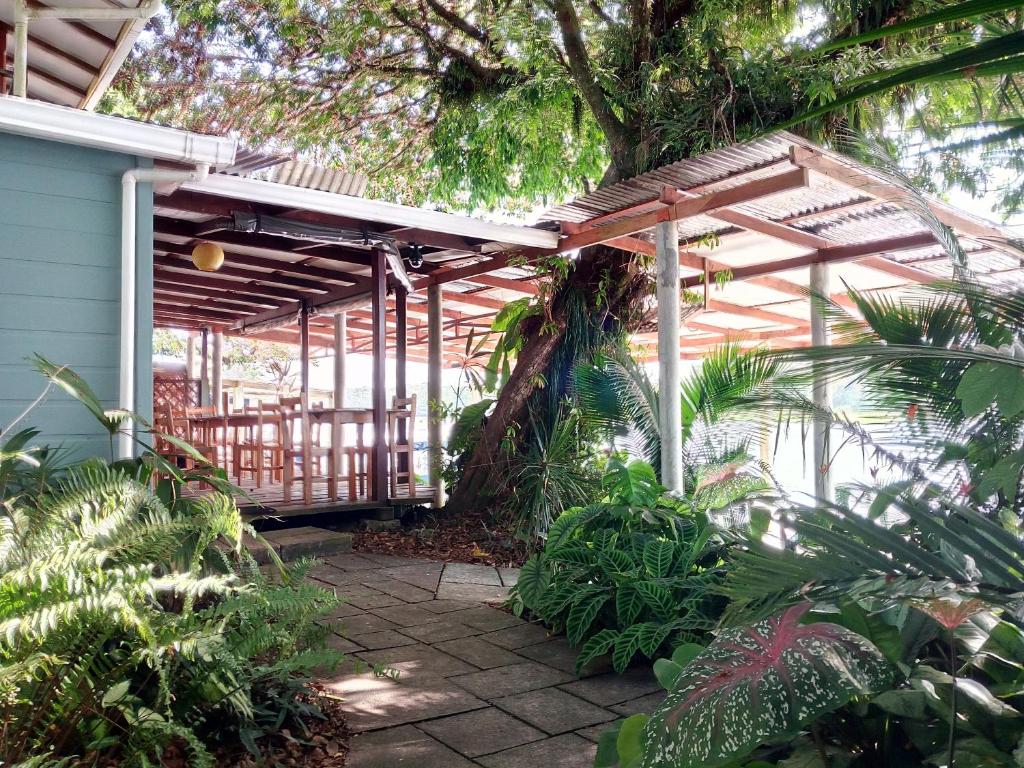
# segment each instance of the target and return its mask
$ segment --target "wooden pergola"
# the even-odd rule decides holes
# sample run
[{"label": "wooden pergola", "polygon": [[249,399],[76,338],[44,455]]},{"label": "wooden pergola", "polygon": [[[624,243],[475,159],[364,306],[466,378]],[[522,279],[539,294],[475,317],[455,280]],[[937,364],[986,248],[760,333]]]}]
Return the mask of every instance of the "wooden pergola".
[{"label": "wooden pergola", "polygon": [[[657,309],[652,299],[652,323],[633,337],[641,359],[660,361],[663,387],[678,381],[678,360],[699,357],[720,343],[783,348],[826,342],[825,327],[808,298],[812,289],[849,306],[844,287],[896,295],[909,286],[951,277],[952,265],[926,218],[920,215],[924,208],[960,236],[976,279],[1003,283],[1020,278],[1019,258],[1001,227],[937,201],[921,199],[889,176],[785,132],[672,164],[550,209],[535,227],[502,225],[292,185],[219,175],[157,195],[154,227],[154,324],[299,343],[306,368],[312,348],[373,354],[374,408],[383,412],[384,360],[396,359],[398,395],[404,394],[406,360],[428,362],[430,398],[440,399],[440,367],[460,364],[467,337],[480,338],[508,301],[537,294],[539,277],[529,265],[535,260],[601,243],[655,257],[658,273]],[[226,251],[225,265],[214,275],[195,271],[188,256],[201,239],[216,242]],[[700,308],[680,323],[680,286]],[[410,282],[400,280],[388,255],[402,258]],[[439,430],[431,433],[431,450],[439,457]],[[667,411],[665,432],[671,439],[674,415]],[[664,455],[681,455],[670,442]]]}]

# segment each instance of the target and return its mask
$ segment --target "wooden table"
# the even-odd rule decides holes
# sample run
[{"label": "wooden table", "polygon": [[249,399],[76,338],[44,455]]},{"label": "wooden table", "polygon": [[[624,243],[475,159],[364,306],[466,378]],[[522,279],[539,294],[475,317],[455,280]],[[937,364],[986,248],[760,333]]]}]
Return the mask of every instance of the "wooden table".
[{"label": "wooden table", "polygon": [[[343,448],[342,429],[345,425],[354,424],[357,428],[357,448],[362,451],[365,447],[364,438],[365,425],[373,423],[373,410],[361,408],[309,408],[308,412],[310,425],[314,422],[331,427],[331,446],[335,459],[335,469],[339,469]],[[259,426],[261,414],[236,412],[222,415],[206,415],[189,417],[190,425],[195,425],[205,434],[218,429],[224,429],[225,460],[228,440],[227,430]],[[306,504],[312,504],[312,453],[311,430],[302,425],[303,474],[303,499]],[[291,421],[301,418],[302,412],[297,411],[284,411],[285,419]],[[374,439],[382,439],[382,435]]]}]

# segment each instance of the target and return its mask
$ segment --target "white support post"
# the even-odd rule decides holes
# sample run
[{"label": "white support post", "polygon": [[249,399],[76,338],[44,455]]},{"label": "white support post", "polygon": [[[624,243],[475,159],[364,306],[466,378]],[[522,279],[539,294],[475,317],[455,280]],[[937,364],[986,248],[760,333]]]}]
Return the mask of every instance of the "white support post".
[{"label": "white support post", "polygon": [[434,506],[438,508],[444,505],[446,497],[441,471],[443,461],[442,432],[442,420],[437,409],[442,401],[443,327],[442,288],[439,284],[430,284],[428,288],[428,433],[429,471],[430,481],[435,490]]},{"label": "white support post", "polygon": [[214,333],[213,340],[212,385],[212,404],[218,413],[221,413],[223,409],[223,347],[224,337],[223,332],[218,330]]},{"label": "white support post", "polygon": [[[817,498],[828,501],[832,501],[832,486],[830,468],[828,422],[825,418],[816,418],[813,425],[813,451],[814,493]],[[826,297],[830,296],[830,278],[828,263],[812,263],[810,267],[810,288],[816,296]],[[826,318],[815,302],[811,312],[811,335],[812,345],[816,347],[829,345],[829,336]],[[815,368],[812,389],[812,400],[815,406],[821,408],[830,408],[830,389],[827,380],[820,374],[820,370]]]},{"label": "white support post", "polygon": [[191,379],[195,378],[195,353],[196,335],[190,332],[186,338],[185,351],[185,379]]},{"label": "white support post", "polygon": [[208,406],[210,403],[209,359],[209,328],[202,328],[200,338],[200,406]]},{"label": "white support post", "polygon": [[659,399],[661,442],[661,483],[670,491],[683,492],[681,393],[680,360],[681,355],[680,286],[678,233],[676,222],[661,222],[656,227],[657,306],[658,318]]},{"label": "white support post", "polygon": [[345,394],[348,338],[347,340],[347,314],[343,312],[334,315],[334,408],[344,408]]}]

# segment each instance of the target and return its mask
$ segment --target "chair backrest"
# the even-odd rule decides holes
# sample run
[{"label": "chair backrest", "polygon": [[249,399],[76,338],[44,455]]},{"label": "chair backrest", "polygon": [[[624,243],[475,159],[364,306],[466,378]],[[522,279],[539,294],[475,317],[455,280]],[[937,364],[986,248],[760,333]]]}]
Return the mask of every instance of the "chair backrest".
[{"label": "chair backrest", "polygon": [[416,394],[406,398],[393,397],[392,407],[388,414],[389,440],[394,446],[398,437],[399,427],[404,428],[404,438],[401,443],[411,445],[415,442],[413,436],[416,414]]}]

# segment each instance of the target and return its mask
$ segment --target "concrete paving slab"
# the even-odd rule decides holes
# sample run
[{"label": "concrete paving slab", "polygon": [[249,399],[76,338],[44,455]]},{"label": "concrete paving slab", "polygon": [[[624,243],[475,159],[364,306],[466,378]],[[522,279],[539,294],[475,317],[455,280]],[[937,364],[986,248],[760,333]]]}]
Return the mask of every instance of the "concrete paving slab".
[{"label": "concrete paving slab", "polygon": [[543,732],[493,707],[489,707],[418,724],[420,728],[447,746],[469,757],[474,757],[518,746],[546,738]]},{"label": "concrete paving slab", "polygon": [[401,628],[399,631],[419,641],[431,644],[473,635],[480,634],[480,630],[453,621],[449,621],[447,620],[418,626]]},{"label": "concrete paving slab", "polygon": [[478,758],[478,762],[487,768],[592,768],[596,751],[596,744],[574,734],[564,734],[559,736]]},{"label": "concrete paving slab", "polygon": [[411,645],[379,650],[360,652],[358,657],[370,664],[382,664],[400,672],[398,682],[415,681],[430,678],[440,678],[469,673],[475,671],[474,666],[447,653],[427,645],[417,643]]},{"label": "concrete paving slab", "polygon": [[638,667],[621,674],[613,673],[596,676],[559,686],[563,690],[600,706],[607,707],[663,690],[657,681],[650,667]]},{"label": "concrete paving slab", "polygon": [[434,646],[439,649],[481,669],[486,669],[520,663],[527,660],[507,650],[487,642],[479,636],[471,636],[438,643]]},{"label": "concrete paving slab", "polygon": [[517,664],[495,668],[451,678],[452,681],[478,696],[489,699],[506,696],[555,685],[571,680],[572,676],[562,671],[534,662],[525,662]]},{"label": "concrete paving slab", "polygon": [[391,768],[396,765],[405,768],[472,768],[476,765],[410,724],[357,735],[352,739],[351,748],[346,761],[347,768]]},{"label": "concrete paving slab", "polygon": [[467,601],[477,603],[483,603],[502,604],[508,599],[508,591],[507,587],[471,584],[447,583],[442,581],[439,585],[436,594],[437,599]]},{"label": "concrete paving slab", "polygon": [[349,639],[368,650],[375,650],[415,644],[415,640],[399,633],[393,630],[384,630],[367,634],[355,635],[347,639]]},{"label": "concrete paving slab", "polygon": [[460,563],[447,563],[441,578],[442,583],[471,584],[494,586],[502,586],[502,582],[495,567],[484,565]]},{"label": "concrete paving slab", "polygon": [[540,624],[527,623],[489,633],[483,636],[486,641],[504,648],[511,650],[544,642],[550,639],[547,628]]},{"label": "concrete paving slab", "polygon": [[380,568],[380,564],[372,560],[357,553],[348,553],[320,558],[329,564],[347,571],[370,570],[376,570]]},{"label": "concrete paving slab", "polygon": [[492,704],[551,735],[569,732],[592,725],[617,719],[618,715],[556,688],[546,688],[491,700]]},{"label": "concrete paving slab", "polygon": [[398,605],[376,609],[371,612],[401,627],[418,626],[441,621],[443,616],[423,609],[419,604],[407,604],[403,603]]},{"label": "concrete paving slab", "polygon": [[390,567],[379,571],[382,575],[434,592],[436,591],[444,566],[440,563],[427,563],[415,565],[407,565],[399,567]]},{"label": "concrete paving slab", "polygon": [[352,654],[356,652],[364,650],[363,647],[354,642],[335,633],[331,633],[326,640],[326,644],[328,648],[347,654]]},{"label": "concrete paving slab", "polygon": [[526,622],[506,611],[487,606],[479,606],[467,610],[449,614],[447,618],[487,632],[525,624]]},{"label": "concrete paving slab", "polygon": [[451,600],[442,600],[437,599],[418,603],[418,606],[434,613],[443,614],[472,608],[476,606],[476,603],[463,601]]},{"label": "concrete paving slab", "polygon": [[375,593],[377,594],[351,596],[347,598],[350,604],[364,610],[368,610],[393,606],[402,606],[406,604],[399,599],[383,593]]},{"label": "concrete paving slab", "polygon": [[498,573],[502,583],[504,586],[509,587],[514,586],[517,582],[520,570],[517,568],[497,568]]},{"label": "concrete paving slab", "polygon": [[384,568],[412,565],[417,565],[435,563],[442,565],[439,561],[435,561],[420,559],[381,553],[365,552],[359,552],[360,556],[374,561]]},{"label": "concrete paving slab", "polygon": [[664,700],[667,694],[664,690],[611,706],[610,709],[616,713],[627,717],[636,714],[651,714]]},{"label": "concrete paving slab", "polygon": [[[517,654],[536,660],[553,667],[575,674],[575,664],[578,653],[578,649],[572,647],[565,638],[558,637],[545,642],[516,649]],[[607,672],[611,669],[610,660],[606,657],[602,657],[589,663],[580,673],[579,677],[586,677]]]},{"label": "concrete paving slab", "polygon": [[385,593],[408,603],[420,602],[434,599],[435,595],[432,591],[423,589],[399,580],[391,579],[369,579],[364,581],[364,585]]},{"label": "concrete paving slab", "polygon": [[349,727],[355,733],[436,718],[485,707],[486,703],[445,679],[429,679],[413,682],[401,683],[385,678],[377,678],[366,674],[332,681],[327,684],[328,689],[342,697]]},{"label": "concrete paving slab", "polygon": [[347,602],[341,602],[327,614],[325,614],[325,618],[331,621],[337,621],[341,619],[365,613],[365,611]]},{"label": "concrete paving slab", "polygon": [[599,741],[602,734],[614,728],[624,718],[620,718],[613,721],[609,721],[591,726],[575,731],[576,734],[586,739],[595,743]]},{"label": "concrete paving slab", "polygon": [[354,635],[397,629],[396,625],[378,616],[371,614],[361,614],[342,619],[340,623],[341,627],[338,634],[351,639]]}]

